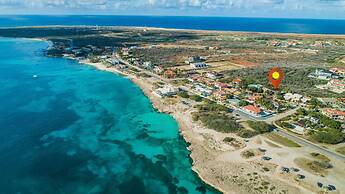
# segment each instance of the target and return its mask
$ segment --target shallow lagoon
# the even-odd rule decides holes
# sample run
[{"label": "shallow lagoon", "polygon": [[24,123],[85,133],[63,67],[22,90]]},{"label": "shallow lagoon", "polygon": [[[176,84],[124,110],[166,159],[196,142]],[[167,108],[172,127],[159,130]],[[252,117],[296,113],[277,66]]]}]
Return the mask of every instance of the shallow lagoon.
[{"label": "shallow lagoon", "polygon": [[[177,124],[171,116],[156,112],[148,99],[137,86],[127,79],[108,72],[99,71],[92,67],[79,64],[72,60],[45,57],[42,52],[47,46],[46,42],[29,40],[0,38],[0,107],[0,191],[7,194],[16,193],[82,193],[131,193],[135,194],[154,193],[200,193],[196,188],[212,193],[195,174],[191,169],[191,160],[184,140],[179,136]],[[39,76],[34,79],[33,75]]]}]

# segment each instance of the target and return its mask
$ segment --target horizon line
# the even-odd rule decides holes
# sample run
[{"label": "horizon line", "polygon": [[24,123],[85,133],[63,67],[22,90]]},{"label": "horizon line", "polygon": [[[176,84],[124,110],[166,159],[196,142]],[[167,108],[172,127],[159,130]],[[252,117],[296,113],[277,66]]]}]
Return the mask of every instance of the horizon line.
[{"label": "horizon line", "polygon": [[211,15],[206,15],[208,16],[202,15],[157,15],[147,14],[149,15],[141,14],[137,15],[129,14],[38,14],[1,14],[0,12],[0,17],[7,16],[48,16],[52,17],[57,16],[55,17],[64,16],[117,16],[138,17],[191,17],[189,18],[195,17],[216,18],[233,18],[254,19],[285,19],[306,20],[345,20],[345,18],[321,18],[301,17],[274,17],[254,16],[231,16]]}]

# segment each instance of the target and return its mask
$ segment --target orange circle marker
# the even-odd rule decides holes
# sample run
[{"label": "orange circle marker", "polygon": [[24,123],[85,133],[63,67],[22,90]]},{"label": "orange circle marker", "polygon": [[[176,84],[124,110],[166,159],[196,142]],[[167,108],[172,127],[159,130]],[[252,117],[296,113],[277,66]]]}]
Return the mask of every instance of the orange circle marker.
[{"label": "orange circle marker", "polygon": [[284,74],[282,70],[280,68],[276,67],[274,67],[269,73],[269,80],[270,80],[272,84],[275,89],[278,89],[280,84],[284,78]]}]

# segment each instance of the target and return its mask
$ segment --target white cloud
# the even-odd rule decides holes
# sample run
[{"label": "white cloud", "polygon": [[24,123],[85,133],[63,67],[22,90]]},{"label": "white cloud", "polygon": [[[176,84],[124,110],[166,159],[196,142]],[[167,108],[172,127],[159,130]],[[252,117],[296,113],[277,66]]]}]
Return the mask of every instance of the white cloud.
[{"label": "white cloud", "polygon": [[[113,13],[119,10],[134,10],[134,14],[139,14],[151,13],[155,11],[160,13],[166,10],[170,10],[170,13],[174,13],[177,15],[187,12],[199,13],[199,15],[204,13],[207,15],[209,11],[214,13],[225,14],[229,12],[242,13],[267,13],[282,14],[281,12],[288,14],[294,11],[301,11],[312,12],[319,11],[330,12],[337,11],[339,12],[344,11],[344,18],[345,16],[345,0],[0,0],[0,10],[11,9],[26,9],[34,11],[37,9],[41,10],[46,8],[54,11],[56,12],[69,10],[86,11],[108,11],[109,13]],[[136,13],[135,10],[139,11]]]}]

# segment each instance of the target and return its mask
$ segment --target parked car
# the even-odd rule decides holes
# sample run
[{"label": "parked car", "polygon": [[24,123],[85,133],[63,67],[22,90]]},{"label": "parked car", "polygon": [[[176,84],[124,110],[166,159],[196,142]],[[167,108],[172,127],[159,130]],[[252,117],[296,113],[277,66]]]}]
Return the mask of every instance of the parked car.
[{"label": "parked car", "polygon": [[288,172],[290,172],[289,168],[283,167],[281,167],[282,172],[290,173]]},{"label": "parked car", "polygon": [[323,184],[321,182],[317,182],[317,186],[320,188],[324,187],[323,186]]},{"label": "parked car", "polygon": [[305,179],[305,175],[299,174],[298,173],[297,178],[303,180],[301,179]]},{"label": "parked car", "polygon": [[262,159],[268,161],[272,159],[271,157],[263,156]]},{"label": "parked car", "polygon": [[298,172],[301,171],[297,168],[291,167],[293,168],[289,168],[294,172]]},{"label": "parked car", "polygon": [[328,185],[327,188],[329,191],[335,191],[336,189],[336,187],[332,185]]}]

